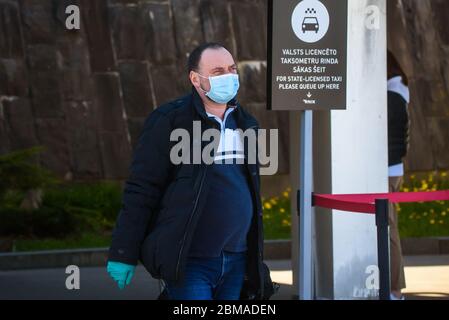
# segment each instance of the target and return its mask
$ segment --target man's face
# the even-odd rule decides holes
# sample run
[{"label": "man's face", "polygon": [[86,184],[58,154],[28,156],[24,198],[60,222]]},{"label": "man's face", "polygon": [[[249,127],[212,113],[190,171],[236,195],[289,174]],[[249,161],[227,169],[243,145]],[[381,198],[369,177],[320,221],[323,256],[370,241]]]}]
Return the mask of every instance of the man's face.
[{"label": "man's face", "polygon": [[[200,95],[204,98],[206,97],[204,91],[208,92],[210,89],[210,83],[208,77],[212,76],[218,76],[230,73],[237,74],[237,66],[230,52],[222,47],[218,49],[208,49],[203,52],[199,65],[197,72],[193,71],[190,74],[190,79],[192,84],[197,90]],[[199,75],[201,75],[207,78],[204,78]]]}]

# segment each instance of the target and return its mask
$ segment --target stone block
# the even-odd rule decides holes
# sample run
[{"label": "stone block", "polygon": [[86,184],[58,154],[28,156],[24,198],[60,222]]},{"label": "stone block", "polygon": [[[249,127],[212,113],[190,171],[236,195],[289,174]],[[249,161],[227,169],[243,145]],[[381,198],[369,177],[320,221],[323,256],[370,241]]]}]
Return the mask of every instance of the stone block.
[{"label": "stone block", "polygon": [[109,14],[112,33],[114,41],[115,51],[117,59],[122,60],[127,60],[131,59],[138,60],[145,60],[145,26],[142,17],[141,9],[137,6],[114,6],[109,9],[110,14]]},{"label": "stone block", "polygon": [[26,72],[26,67],[24,64],[23,60],[13,59],[0,59],[0,95],[13,96],[19,96],[24,97],[28,95],[28,82]]},{"label": "stone block", "polygon": [[128,62],[119,64],[120,80],[123,93],[123,99],[126,112],[128,117],[145,117],[150,113],[153,108],[154,104],[152,97],[152,90],[150,84],[149,71],[147,63],[143,62]]},{"label": "stone block", "polygon": [[83,26],[87,35],[90,56],[91,72],[105,72],[115,70],[115,63],[111,40],[110,27],[108,19],[108,10],[106,1],[80,0],[80,9],[82,14]]},{"label": "stone block", "polygon": [[146,33],[145,37],[146,49],[148,60],[155,64],[170,64],[176,61],[177,57],[173,28],[173,20],[170,11],[170,6],[166,4],[150,3],[142,2],[138,4],[142,15],[142,19]]},{"label": "stone block", "polygon": [[128,127],[131,139],[131,146],[133,150],[136,146],[138,142],[138,140],[143,129],[146,118],[141,117],[139,118],[130,118],[132,117],[128,118]]},{"label": "stone block", "polygon": [[131,151],[130,142],[126,134],[111,132],[102,132],[100,136],[100,146],[102,155],[103,169],[103,177],[107,179],[126,179],[130,173],[128,171],[131,160]]},{"label": "stone block", "polygon": [[0,57],[12,59],[13,58],[23,58],[24,54],[21,33],[22,28],[20,20],[20,13],[17,4],[10,2],[0,2]]},{"label": "stone block", "polygon": [[58,40],[58,51],[60,59],[61,89],[64,100],[73,101],[81,101],[90,100],[92,96],[92,81],[89,62],[89,50],[85,38],[66,36]]},{"label": "stone block", "polygon": [[236,52],[233,43],[230,21],[231,21],[228,10],[228,5],[226,1],[202,0],[200,4],[200,13],[205,42],[218,42],[224,46],[235,56]]},{"label": "stone block", "polygon": [[64,103],[64,107],[66,118],[70,119],[67,123],[66,130],[70,156],[71,170],[76,177],[89,178],[101,178],[102,170],[102,166],[100,148],[96,123],[97,113],[94,108],[94,104],[86,101],[71,101]]},{"label": "stone block", "polygon": [[266,103],[266,78],[267,74],[266,63],[262,61],[252,61],[250,62],[243,62],[238,64],[239,73],[241,86],[239,92],[239,100],[242,104],[251,103]]},{"label": "stone block", "polygon": [[2,100],[3,110],[10,142],[11,140],[10,148],[13,150],[29,148],[38,145],[35,129],[34,120],[29,99],[19,98],[11,98]]},{"label": "stone block", "polygon": [[55,19],[53,14],[54,10],[53,1],[31,0],[20,0],[21,15],[23,28],[23,32],[27,44],[50,44],[54,43],[55,39],[54,35],[56,26],[55,25]]},{"label": "stone block", "polygon": [[114,73],[110,73],[106,74],[97,74],[94,76],[95,90],[95,101],[98,112],[98,125],[100,131],[107,131],[125,133],[126,131],[123,102],[121,96],[121,91],[118,74]]},{"label": "stone block", "polygon": [[266,31],[267,27],[266,8],[260,4],[256,4],[240,2],[231,3],[233,26],[236,44],[237,59],[241,61],[244,60],[266,60],[267,42],[267,36]]},{"label": "stone block", "polygon": [[179,71],[175,66],[169,65],[171,66],[159,66],[151,67],[150,71],[153,82],[153,84],[156,100],[156,105],[159,106],[163,104],[171,101],[190,92],[185,92],[180,84],[182,77],[187,77],[185,70]]},{"label": "stone block", "polygon": [[45,149],[41,154],[41,161],[42,165],[51,170],[60,176],[65,176],[70,170],[70,161],[67,140],[67,130],[65,118],[40,118],[35,120],[37,137],[40,145],[42,145]]},{"label": "stone block", "polygon": [[200,0],[193,0],[189,1],[181,0],[173,0],[171,1],[175,24],[176,40],[179,54],[182,59],[187,59],[191,51],[200,44],[204,42],[199,9]]},{"label": "stone block", "polygon": [[59,118],[63,117],[62,102],[63,98],[61,88],[61,57],[57,50],[55,45],[43,44],[36,44],[27,47],[28,68],[31,98],[35,117],[43,118]]}]

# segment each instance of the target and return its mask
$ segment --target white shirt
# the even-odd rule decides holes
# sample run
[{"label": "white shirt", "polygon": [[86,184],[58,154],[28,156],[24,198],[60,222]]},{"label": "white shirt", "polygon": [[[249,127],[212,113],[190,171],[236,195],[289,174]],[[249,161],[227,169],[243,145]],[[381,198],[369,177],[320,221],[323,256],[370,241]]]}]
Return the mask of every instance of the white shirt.
[{"label": "white shirt", "polygon": [[[407,103],[408,105],[410,102],[410,95],[409,88],[402,82],[402,78],[401,76],[397,76],[388,80],[387,85],[387,90],[398,94],[402,96]],[[404,163],[400,163],[389,167],[389,177],[400,177],[404,175]]]},{"label": "white shirt", "polygon": [[241,131],[228,128],[226,128],[226,121],[228,117],[237,107],[229,107],[226,111],[224,115],[224,119],[222,120],[218,117],[210,113],[206,112],[209,117],[213,118],[220,124],[221,130],[221,135],[217,153],[214,158],[214,161],[220,163],[229,159],[244,159],[244,149],[243,140],[241,135]]}]

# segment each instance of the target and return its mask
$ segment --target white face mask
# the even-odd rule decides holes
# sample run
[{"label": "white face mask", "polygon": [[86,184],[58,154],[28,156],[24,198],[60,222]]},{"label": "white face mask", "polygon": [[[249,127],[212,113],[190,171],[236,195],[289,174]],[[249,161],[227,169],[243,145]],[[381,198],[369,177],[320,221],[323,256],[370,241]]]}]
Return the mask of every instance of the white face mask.
[{"label": "white face mask", "polygon": [[199,76],[205,78],[209,79],[211,88],[208,92],[202,89],[210,99],[217,103],[222,104],[226,104],[236,96],[240,86],[239,82],[239,78],[238,74],[229,73],[224,75],[216,76],[205,77],[198,73]]}]

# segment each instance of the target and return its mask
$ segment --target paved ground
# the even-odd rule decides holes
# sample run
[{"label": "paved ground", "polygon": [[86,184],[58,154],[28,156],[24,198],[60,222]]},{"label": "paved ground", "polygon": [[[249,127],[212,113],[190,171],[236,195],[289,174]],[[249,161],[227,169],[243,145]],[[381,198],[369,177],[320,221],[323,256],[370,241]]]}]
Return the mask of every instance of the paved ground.
[{"label": "paved ground", "polygon": [[[126,299],[153,299],[157,297],[159,290],[159,282],[149,277],[145,270],[139,266],[132,284],[123,291],[118,290],[113,282],[106,273],[105,268],[80,268],[80,290],[66,290],[65,283],[67,275],[64,269],[52,269],[17,271],[0,272],[0,299]],[[414,256],[405,258],[406,266],[406,275],[408,288],[405,293],[408,299],[449,299],[449,256]],[[292,277],[289,261],[268,261],[272,275],[273,280],[282,284],[280,292],[274,299],[291,299],[293,294]]]},{"label": "paved ground", "polygon": [[406,280],[408,288],[403,292],[411,299],[442,299],[449,300],[449,256],[438,256],[432,257],[413,256],[406,258]]}]

